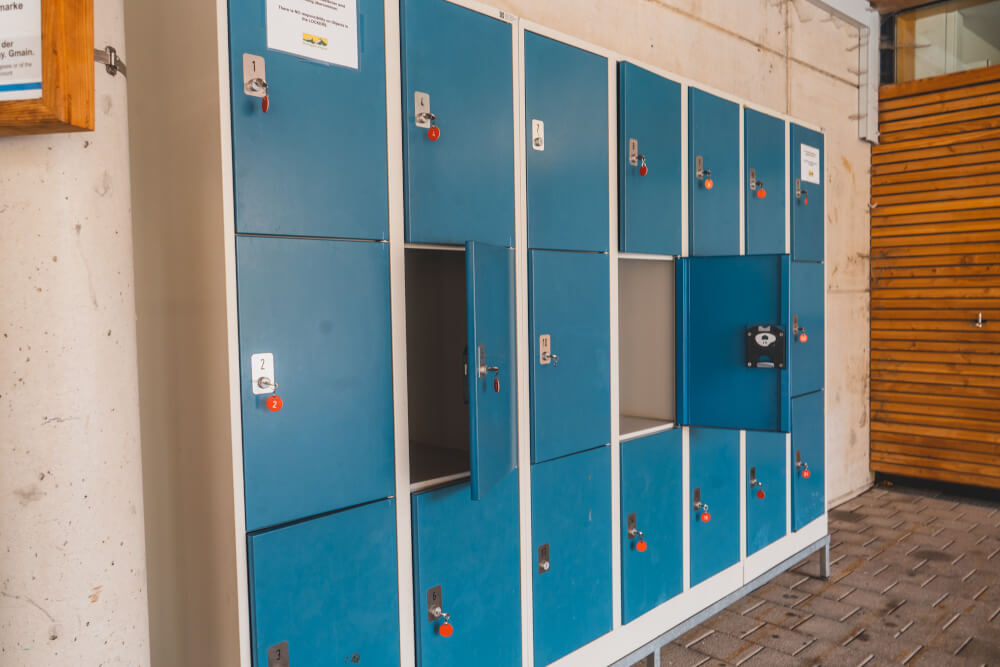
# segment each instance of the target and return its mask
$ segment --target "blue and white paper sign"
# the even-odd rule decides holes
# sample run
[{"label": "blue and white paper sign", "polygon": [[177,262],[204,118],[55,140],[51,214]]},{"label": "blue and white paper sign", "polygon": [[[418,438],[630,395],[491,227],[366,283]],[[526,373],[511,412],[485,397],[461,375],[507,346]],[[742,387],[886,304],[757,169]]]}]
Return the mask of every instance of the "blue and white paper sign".
[{"label": "blue and white paper sign", "polygon": [[42,97],[42,51],[41,28],[41,0],[0,0],[0,101],[35,99]]}]

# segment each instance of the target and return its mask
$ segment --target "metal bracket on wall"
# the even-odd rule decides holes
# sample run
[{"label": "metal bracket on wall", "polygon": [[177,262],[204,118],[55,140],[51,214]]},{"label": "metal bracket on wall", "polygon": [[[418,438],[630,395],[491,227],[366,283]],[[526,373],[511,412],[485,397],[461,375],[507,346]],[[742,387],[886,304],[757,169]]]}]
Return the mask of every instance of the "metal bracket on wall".
[{"label": "metal bracket on wall", "polygon": [[115,48],[109,45],[102,49],[94,49],[94,57],[96,63],[105,65],[105,69],[109,75],[114,76],[120,72],[122,76],[127,78],[127,67],[124,61],[120,59]]}]

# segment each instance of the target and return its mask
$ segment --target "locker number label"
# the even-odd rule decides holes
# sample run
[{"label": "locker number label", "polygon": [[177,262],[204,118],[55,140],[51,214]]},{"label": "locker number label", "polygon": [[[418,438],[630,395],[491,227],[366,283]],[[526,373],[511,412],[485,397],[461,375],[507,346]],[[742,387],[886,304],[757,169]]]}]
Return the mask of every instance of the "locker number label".
[{"label": "locker number label", "polygon": [[274,358],[272,353],[260,353],[251,355],[251,378],[253,394],[258,395],[272,394],[275,390]]}]

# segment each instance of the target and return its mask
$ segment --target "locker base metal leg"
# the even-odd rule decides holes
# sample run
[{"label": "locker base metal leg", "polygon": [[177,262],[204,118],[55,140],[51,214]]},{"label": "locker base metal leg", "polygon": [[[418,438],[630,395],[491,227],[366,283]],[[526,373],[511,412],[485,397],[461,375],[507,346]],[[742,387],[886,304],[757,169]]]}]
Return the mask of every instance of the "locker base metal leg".
[{"label": "locker base metal leg", "polygon": [[763,586],[807,557],[818,552],[820,560],[820,576],[825,579],[829,579],[830,569],[830,537],[827,535],[783,561],[755,579],[679,624],[660,636],[612,664],[611,667],[628,667],[652,654],[654,658],[654,665],[659,665],[660,649],[669,642],[704,622],[736,601]]}]

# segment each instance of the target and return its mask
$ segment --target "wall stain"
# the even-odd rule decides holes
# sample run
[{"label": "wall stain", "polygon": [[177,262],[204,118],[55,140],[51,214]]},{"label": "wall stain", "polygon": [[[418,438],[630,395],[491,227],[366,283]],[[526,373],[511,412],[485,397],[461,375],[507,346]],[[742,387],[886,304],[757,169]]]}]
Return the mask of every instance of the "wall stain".
[{"label": "wall stain", "polygon": [[18,497],[21,506],[26,506],[32,503],[41,500],[46,494],[34,484],[33,484],[16,489],[12,492]]}]

